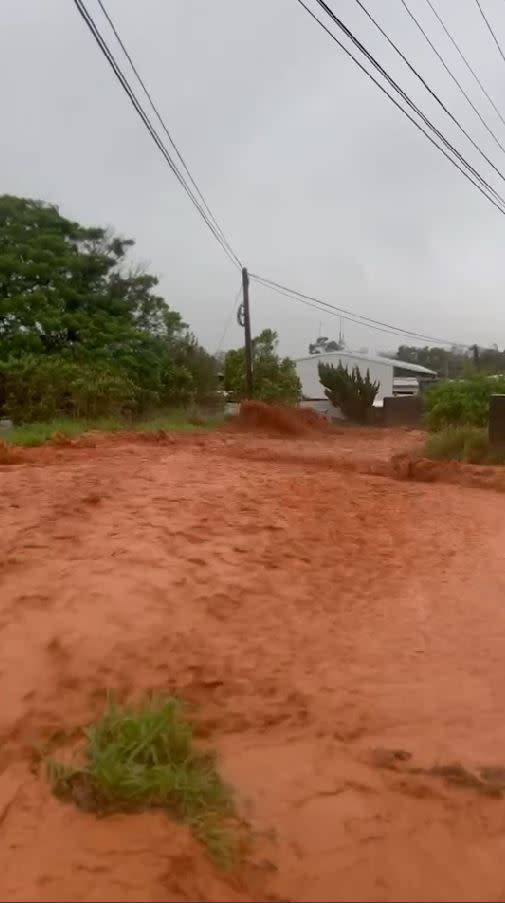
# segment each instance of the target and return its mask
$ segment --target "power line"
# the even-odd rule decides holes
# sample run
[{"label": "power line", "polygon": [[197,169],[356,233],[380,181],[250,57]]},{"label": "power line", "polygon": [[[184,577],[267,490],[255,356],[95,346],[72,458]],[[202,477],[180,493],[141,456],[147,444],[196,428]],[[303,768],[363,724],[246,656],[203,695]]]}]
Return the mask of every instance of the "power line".
[{"label": "power line", "polygon": [[375,19],[361,0],[354,0],[360,8],[402,60],[444,111],[483,158],[493,169],[504,182],[505,176],[501,171],[484,152],[458,120],[447,107],[435,91],[431,88],[423,77],[411,63],[404,53],[403,53],[382,27]]},{"label": "power line", "polygon": [[137,79],[151,107],[184,169],[204,208],[224,241],[228,244],[223,230],[210,209],[189,168],[181,153],[171,135],[169,130],[153,100],[152,96],[140,74],[113,21],[102,0],[97,1],[127,59],[133,72]]},{"label": "power line", "polygon": [[423,334],[368,317],[340,307],[317,297],[306,294],[275,281],[255,274],[250,274],[250,278],[263,285],[287,296],[306,303],[310,306],[318,305],[316,309],[327,309],[329,315],[339,316],[358,325],[365,326],[372,329],[390,334],[398,334],[442,345],[462,345],[464,344]]},{"label": "power line", "polygon": [[205,223],[234,265],[241,269],[241,261],[226,241],[219,233],[181,174],[164,143],[154,128],[127,79],[117,63],[113,55],[82,0],[73,0],[76,8],[91,32],[101,51],[109,63],[122,87],[158,148],[161,152],[173,173],[200,214]]},{"label": "power line", "polygon": [[455,48],[466,67],[471,74],[485,96],[493,108],[500,119],[503,125],[505,125],[505,119],[486,89],[478,75],[469,62],[458,44],[446,26],[443,20],[431,1],[432,0],[425,0],[440,24],[445,33]]},{"label": "power line", "polygon": [[[317,16],[306,4],[303,0],[296,0],[340,48],[379,89],[412,123],[448,160],[484,197],[498,209],[500,213],[505,214],[502,198],[498,204],[482,185],[477,181],[450,156],[419,123],[373,75]],[[489,190],[495,195],[497,194],[493,188]],[[334,18],[333,14],[329,11],[330,15]]]},{"label": "power line", "polygon": [[319,304],[309,301],[305,298],[301,297],[289,290],[284,291],[283,289],[265,282],[258,277],[251,277],[259,284],[266,288],[276,292],[278,294],[303,304],[308,307],[330,316],[338,318],[340,321],[344,320],[369,329],[390,335],[395,336],[402,334],[400,331],[395,331],[373,326],[355,319],[327,309]]},{"label": "power line", "polygon": [[278,294],[300,303],[328,316],[336,317],[341,321],[343,320],[365,328],[392,336],[405,335],[401,330],[391,330],[369,324],[325,308],[316,303],[307,300],[303,297],[300,297],[291,291],[285,291],[277,287],[264,282],[257,277],[253,277],[256,282],[264,287],[276,292]]},{"label": "power line", "polygon": [[[102,2],[98,1],[133,69],[155,113],[160,121],[202,202],[200,203],[172,158],[169,151],[156,131],[126,77],[120,68],[82,0],[74,0],[75,5],[136,111],[166,161],[202,218],[231,261],[237,266],[241,266],[240,260],[225,238],[219,225],[208,208],[181,155],[170,137],[169,133],[114,26]],[[429,121],[376,60],[332,12],[322,0],[316,0],[320,5],[407,103],[472,174],[468,174],[435,140],[314,14],[302,0],[297,0],[300,4],[374,83],[407,117],[425,136],[501,213],[505,213],[505,201],[462,156]],[[444,345],[458,344],[394,326],[362,315],[356,315],[318,298],[307,295],[260,276],[252,276],[256,281],[264,286],[320,310],[326,308],[331,316],[342,316],[350,322],[389,334],[399,334]],[[488,191],[496,196],[498,203],[489,195]]]},{"label": "power line", "polygon": [[318,4],[327,14],[338,27],[352,42],[386,80],[391,87],[396,91],[408,105],[443,143],[446,148],[452,152],[463,165],[501,204],[505,203],[503,198],[496,191],[445,137],[433,124],[369,51],[355,36],[352,32],[332,10],[324,0],[315,0]]},{"label": "power line", "polygon": [[481,15],[491,35],[502,58],[505,62],[505,56],[497,37],[488,19],[485,14],[481,5],[480,0],[476,0],[477,5],[479,9]]},{"label": "power line", "polygon": [[427,42],[443,66],[445,70],[456,85],[461,93],[477,116],[487,131],[492,137],[500,149],[505,153],[505,149],[496,135],[487,123],[455,75],[454,75],[441,54],[434,45],[418,20],[407,5],[406,0],[400,0],[407,13]]}]

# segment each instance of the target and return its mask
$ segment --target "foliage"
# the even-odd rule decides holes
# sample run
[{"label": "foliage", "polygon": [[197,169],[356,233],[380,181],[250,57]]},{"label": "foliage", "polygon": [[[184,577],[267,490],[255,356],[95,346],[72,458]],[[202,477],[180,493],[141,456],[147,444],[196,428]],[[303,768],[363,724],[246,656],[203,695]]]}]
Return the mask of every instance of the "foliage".
[{"label": "foliage", "polygon": [[435,371],[439,376],[452,378],[461,376],[465,367],[471,366],[471,360],[462,354],[460,349],[455,348],[450,351],[440,347],[420,347],[401,345],[396,352],[388,355],[399,360],[423,366]]},{"label": "foliage", "polygon": [[325,394],[334,406],[340,408],[345,417],[353,421],[365,422],[371,409],[380,385],[380,382],[372,381],[368,369],[365,377],[362,376],[358,367],[353,367],[351,371],[340,362],[336,368],[332,364],[319,363],[318,368],[320,382],[325,388]]},{"label": "foliage", "polygon": [[322,336],[317,338],[315,342],[309,344],[309,354],[317,354],[340,351],[344,349],[345,343],[341,340],[337,341],[328,339],[328,337]]},{"label": "foliage", "polygon": [[427,427],[431,430],[440,430],[451,425],[471,425],[479,427],[485,426],[488,421],[490,396],[495,393],[505,393],[505,377],[497,378],[478,375],[467,379],[442,382],[430,388],[425,397],[426,413],[425,419]]},{"label": "foliage", "polygon": [[71,798],[86,809],[103,813],[151,807],[163,808],[175,817],[190,823],[201,839],[208,842],[216,853],[223,851],[223,837],[218,820],[231,812],[230,794],[216,769],[213,756],[195,749],[191,727],[178,700],[153,697],[137,707],[119,708],[111,699],[101,720],[86,729],[85,765],[81,767],[68,767],[52,760],[47,764],[54,793],[65,798]]},{"label": "foliage", "polygon": [[62,414],[79,417],[94,418],[117,412],[129,405],[134,407],[136,387],[125,371],[107,364],[83,363],[57,356],[38,357],[34,354],[27,354],[16,360],[10,359],[6,362],[0,362],[0,380],[3,392],[3,409],[6,415],[16,422],[52,419]]},{"label": "foliage", "polygon": [[439,347],[422,347],[401,345],[396,352],[387,355],[406,362],[419,364],[435,371],[442,377],[451,379],[468,377],[479,372],[488,375],[497,375],[505,372],[505,351],[500,351],[497,346],[485,349],[475,345],[468,348],[453,346],[450,350]]},{"label": "foliage", "polygon": [[438,460],[455,460],[475,464],[505,464],[505,450],[494,449],[490,446],[488,434],[486,429],[469,426],[451,426],[428,436],[424,451],[426,457]]},{"label": "foliage", "polygon": [[[277,352],[278,336],[274,331],[265,328],[253,341],[254,391],[254,398],[269,403],[279,402],[293,404],[300,400],[301,388],[294,363],[290,358],[280,358]],[[245,351],[241,348],[227,352],[224,363],[224,389],[237,400],[241,400],[246,394]]]},{"label": "foliage", "polygon": [[202,349],[180,316],[155,291],[159,280],[138,268],[127,267],[127,254],[134,243],[100,228],[86,228],[61,216],[57,207],[42,202],[8,196],[0,196],[0,411],[21,421],[67,414],[90,417],[126,411],[140,412],[155,406],[205,399],[217,390],[217,368],[213,358]]}]

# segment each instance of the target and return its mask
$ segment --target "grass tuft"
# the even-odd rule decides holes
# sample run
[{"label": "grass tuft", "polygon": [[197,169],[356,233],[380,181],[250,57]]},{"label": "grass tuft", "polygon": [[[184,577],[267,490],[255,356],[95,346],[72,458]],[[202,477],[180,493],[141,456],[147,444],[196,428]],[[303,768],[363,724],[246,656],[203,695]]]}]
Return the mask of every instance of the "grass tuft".
[{"label": "grass tuft", "polygon": [[470,426],[462,426],[458,427],[449,427],[436,433],[430,434],[427,439],[424,450],[426,457],[437,460],[455,460],[473,464],[493,464],[500,465],[505,464],[505,450],[495,449],[490,446],[487,430]]},{"label": "grass tuft", "polygon": [[85,764],[81,767],[71,767],[51,759],[47,760],[48,773],[54,793],[62,798],[71,799],[81,808],[101,814],[123,811],[137,811],[149,808],[161,808],[174,817],[188,823],[196,835],[222,863],[229,861],[231,856],[230,840],[225,821],[234,813],[230,792],[217,771],[214,756],[195,748],[191,725],[185,716],[182,704],[174,698],[165,699],[153,696],[139,706],[120,707],[110,698],[103,718],[85,729]]}]

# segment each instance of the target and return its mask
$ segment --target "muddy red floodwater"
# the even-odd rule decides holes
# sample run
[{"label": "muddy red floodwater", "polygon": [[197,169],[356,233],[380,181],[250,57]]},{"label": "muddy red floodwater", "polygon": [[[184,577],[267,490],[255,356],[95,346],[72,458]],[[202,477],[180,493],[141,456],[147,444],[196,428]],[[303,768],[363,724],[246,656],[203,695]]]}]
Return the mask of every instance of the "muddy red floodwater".
[{"label": "muddy red floodwater", "polygon": [[[19,462],[0,466],[0,605],[2,704],[0,711],[0,898],[4,900],[239,900],[277,898],[292,900],[505,900],[505,799],[501,799],[500,769],[505,765],[505,527],[503,494],[487,489],[370,475],[416,443],[416,434],[400,431],[347,430],[310,439],[226,434],[135,442],[127,437],[93,441],[85,448],[49,448],[22,454]],[[258,834],[252,851],[237,874],[216,869],[186,829],[155,813],[100,819],[53,799],[42,776],[32,773],[33,747],[56,730],[72,730],[99,714],[108,687],[130,696],[151,689],[178,694],[198,705],[199,727],[220,755],[222,769],[235,790],[238,807]],[[483,766],[495,766],[493,787],[479,779]]]}]

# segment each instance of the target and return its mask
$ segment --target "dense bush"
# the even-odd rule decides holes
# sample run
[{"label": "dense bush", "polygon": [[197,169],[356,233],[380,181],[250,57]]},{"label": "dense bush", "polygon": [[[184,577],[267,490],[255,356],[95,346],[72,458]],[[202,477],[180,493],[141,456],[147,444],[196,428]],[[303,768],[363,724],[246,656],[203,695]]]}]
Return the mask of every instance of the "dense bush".
[{"label": "dense bush", "polygon": [[83,363],[54,357],[40,358],[30,354],[20,359],[0,363],[0,381],[3,387],[3,409],[7,417],[18,423],[53,419],[61,415],[73,416],[83,418],[93,418],[114,414],[125,413],[127,407],[134,408],[138,389],[126,373],[103,364]]},{"label": "dense bush", "polygon": [[428,436],[425,446],[424,452],[427,457],[438,460],[455,460],[475,464],[505,464],[505,451],[491,448],[486,429],[469,426],[452,426]]},{"label": "dense bush", "polygon": [[358,367],[354,367],[351,371],[340,362],[337,367],[331,364],[319,363],[318,368],[320,382],[325,388],[325,395],[335,407],[340,408],[345,417],[353,421],[366,422],[379,388],[379,382],[371,381],[369,369],[364,378],[361,374]]},{"label": "dense bush", "polygon": [[490,396],[495,393],[505,393],[505,377],[496,378],[479,375],[466,379],[441,382],[429,390],[425,395],[426,413],[426,425],[431,430],[441,430],[448,426],[469,425],[480,427],[486,426],[488,422]]}]

